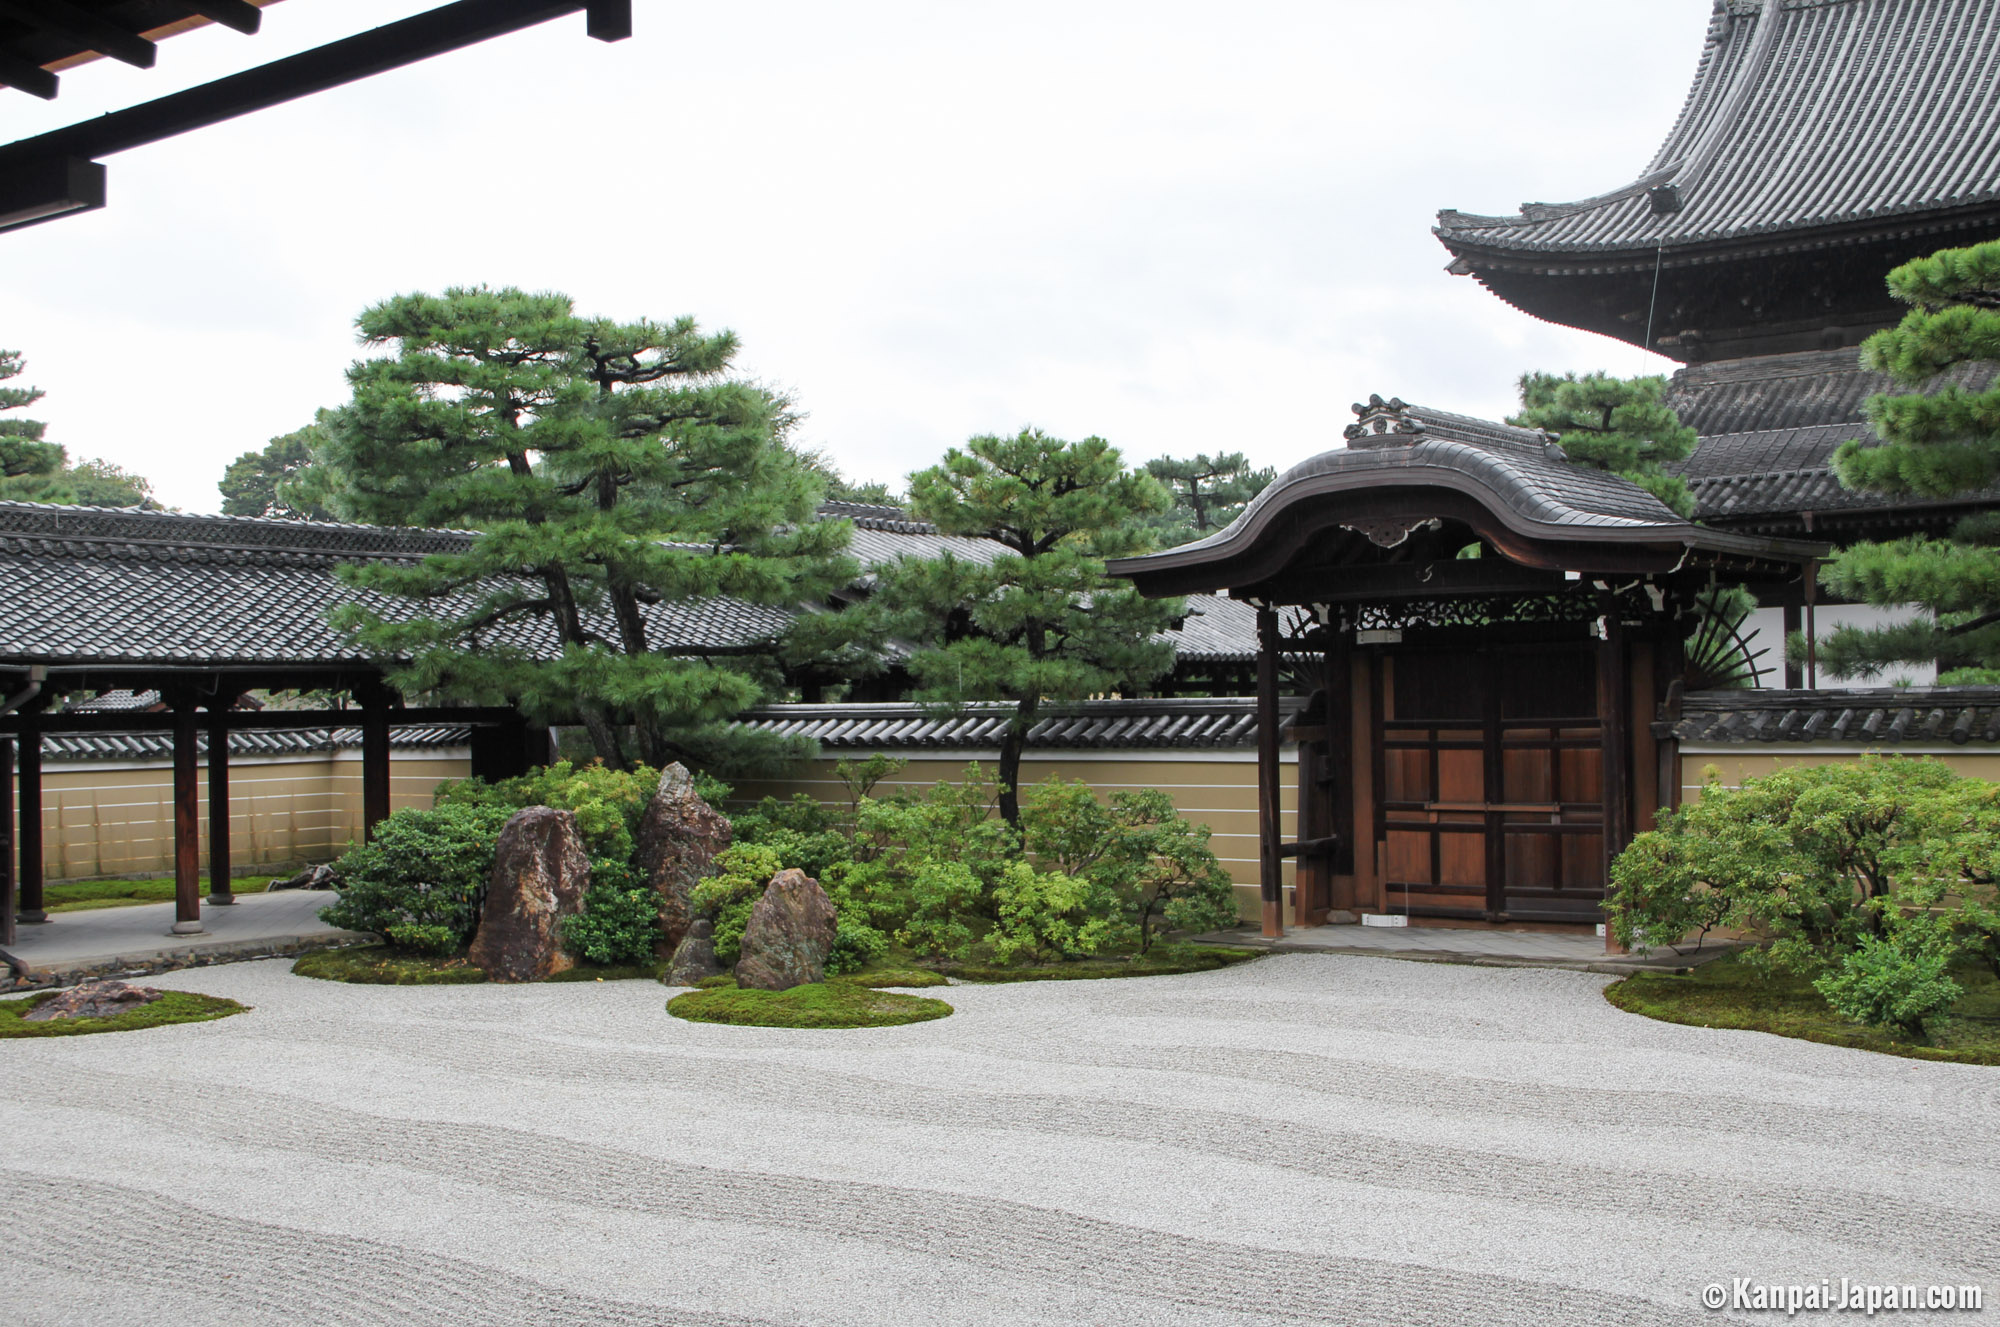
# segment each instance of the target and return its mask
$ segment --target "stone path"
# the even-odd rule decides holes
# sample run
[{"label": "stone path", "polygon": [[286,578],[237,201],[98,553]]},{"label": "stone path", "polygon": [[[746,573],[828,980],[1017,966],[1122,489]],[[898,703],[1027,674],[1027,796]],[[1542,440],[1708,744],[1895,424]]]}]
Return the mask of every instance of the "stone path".
[{"label": "stone path", "polygon": [[211,906],[204,900],[201,914],[206,933],[188,936],[171,934],[176,905],[162,903],[55,913],[47,923],[19,925],[11,952],[35,969],[39,978],[30,985],[46,985],[50,979],[75,979],[105,971],[160,971],[202,962],[229,961],[352,941],[358,934],[327,926],[316,915],[337,897],[330,892],[295,890],[238,895],[234,906]]},{"label": "stone path", "polygon": [[1718,957],[1735,946],[1710,942],[1694,953],[1678,954],[1665,948],[1647,956],[1606,953],[1603,937],[1569,931],[1524,931],[1426,926],[1381,927],[1353,924],[1287,928],[1284,940],[1266,941],[1256,927],[1248,926],[1198,937],[1204,942],[1263,949],[1275,952],[1325,952],[1507,966],[1544,966],[1621,975],[1639,970],[1684,969]]},{"label": "stone path", "polygon": [[171,974],[157,983],[244,999],[255,1011],[211,1024],[6,1044],[0,1084],[0,1170],[12,1229],[0,1316],[33,1324],[814,1324],[1575,1324],[1708,1322],[1695,1297],[1710,1282],[1868,1280],[2000,1284],[2000,1069],[1906,1061],[1756,1034],[1661,1025],[1610,1007],[1599,974],[1288,953],[1216,973],[1132,980],[951,987],[954,1017],[896,1029],[812,1033],[686,1024],[663,1013],[668,991],[645,981],[528,986],[374,987],[313,983],[270,961]]}]

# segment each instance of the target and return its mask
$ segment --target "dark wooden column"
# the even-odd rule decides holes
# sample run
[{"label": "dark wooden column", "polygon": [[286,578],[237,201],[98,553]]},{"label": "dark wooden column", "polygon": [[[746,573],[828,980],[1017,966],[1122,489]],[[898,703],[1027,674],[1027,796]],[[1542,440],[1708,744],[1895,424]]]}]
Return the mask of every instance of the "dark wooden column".
[{"label": "dark wooden column", "polygon": [[1805,684],[1802,666],[1790,658],[1786,645],[1793,634],[1802,632],[1804,628],[1802,607],[1798,605],[1786,605],[1782,611],[1782,629],[1785,639],[1779,643],[1779,653],[1783,660],[1783,672],[1784,686],[1788,689],[1801,689]]},{"label": "dark wooden column", "polygon": [[362,705],[362,799],[364,839],[372,839],[374,827],[390,814],[390,743],[389,714],[391,694],[385,687],[371,687],[358,692]]},{"label": "dark wooden column", "polygon": [[[1598,700],[1600,720],[1603,804],[1603,867],[1605,888],[1609,888],[1611,863],[1631,839],[1630,785],[1631,721],[1630,690],[1627,679],[1626,639],[1615,598],[1607,593],[1599,594],[1601,637],[1598,648]],[[1616,946],[1607,926],[1605,942],[1608,951]]]},{"label": "dark wooden column", "polygon": [[17,898],[14,862],[14,839],[13,826],[15,745],[12,738],[0,735],[0,947],[15,943]]},{"label": "dark wooden column", "polygon": [[18,776],[19,823],[18,838],[18,919],[23,922],[39,923],[48,921],[44,897],[44,867],[42,761],[42,737],[35,712],[22,712],[19,737]]},{"label": "dark wooden column", "polygon": [[178,697],[173,710],[173,788],[176,919],[171,930],[177,934],[201,933],[199,850],[198,714],[192,697]]},{"label": "dark wooden column", "polygon": [[1284,937],[1280,816],[1280,744],[1278,694],[1279,641],[1276,615],[1270,608],[1259,608],[1256,616],[1259,646],[1257,682],[1258,758],[1258,791],[1262,933],[1267,939]]},{"label": "dark wooden column", "polygon": [[229,780],[228,713],[234,702],[233,697],[219,695],[209,709],[207,727],[208,755],[209,838],[208,842],[210,890],[208,900],[211,905],[231,905],[235,903],[231,880],[231,828]]}]

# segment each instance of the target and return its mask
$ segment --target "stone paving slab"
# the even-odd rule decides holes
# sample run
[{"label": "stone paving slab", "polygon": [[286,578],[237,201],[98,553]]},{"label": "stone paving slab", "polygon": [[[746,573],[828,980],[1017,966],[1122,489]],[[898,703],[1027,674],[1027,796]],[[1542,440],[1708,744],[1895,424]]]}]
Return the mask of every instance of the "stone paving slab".
[{"label": "stone paving slab", "polygon": [[12,954],[30,967],[29,975],[15,980],[9,989],[33,989],[105,975],[162,972],[186,967],[286,955],[368,940],[372,936],[325,925],[316,914],[337,898],[331,892],[297,890],[238,895],[234,906],[202,905],[203,933],[174,935],[175,904],[169,902],[56,913],[45,923],[19,925]]},{"label": "stone paving slab", "polygon": [[1340,953],[1423,961],[1463,963],[1488,966],[1533,966],[1616,974],[1640,971],[1685,971],[1722,955],[1737,946],[1710,941],[1697,952],[1680,954],[1664,949],[1646,956],[1605,952],[1603,937],[1551,931],[1518,931],[1416,926],[1384,927],[1347,924],[1288,928],[1282,941],[1265,939],[1256,927],[1245,926],[1198,937],[1200,942],[1263,949],[1272,952]]}]

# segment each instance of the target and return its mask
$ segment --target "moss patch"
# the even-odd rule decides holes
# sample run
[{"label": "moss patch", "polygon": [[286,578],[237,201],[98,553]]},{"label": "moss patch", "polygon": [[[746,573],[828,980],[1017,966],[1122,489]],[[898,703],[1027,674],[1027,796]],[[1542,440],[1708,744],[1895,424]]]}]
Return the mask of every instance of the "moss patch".
[{"label": "moss patch", "polygon": [[465,984],[486,982],[486,974],[461,955],[435,956],[406,953],[384,944],[315,951],[296,959],[292,971],[296,975],[334,981],[367,984]]},{"label": "moss patch", "polygon": [[667,1003],[667,1012],[686,1020],[747,1026],[798,1028],[848,1028],[893,1026],[947,1017],[954,1009],[942,1000],[873,990],[848,983],[817,983],[779,992],[744,989],[696,990],[675,997]]},{"label": "moss patch", "polygon": [[1001,966],[972,962],[944,962],[938,969],[949,977],[971,982],[1004,982],[1096,979],[1180,974],[1215,970],[1261,958],[1262,951],[1230,947],[1189,944],[1156,945],[1146,955],[1132,954],[1083,959],[1045,965]]},{"label": "moss patch", "polygon": [[[45,909],[51,914],[172,901],[176,896],[175,881],[168,879],[74,881],[44,885]],[[200,888],[204,898],[209,891],[210,882],[204,879]],[[263,892],[261,883],[253,890],[242,892]]]},{"label": "moss patch", "polygon": [[1605,987],[1605,998],[1621,1009],[1663,1021],[1694,1026],[1749,1030],[1912,1058],[2000,1065],[2000,982],[1984,964],[1967,961],[1954,966],[1952,976],[1966,991],[1946,1023],[1935,1027],[1930,1043],[1912,1042],[1888,1030],[1849,1022],[1831,1010],[1807,977],[1780,971],[1761,973],[1733,953],[1700,966],[1688,975],[1640,973]]},{"label": "moss patch", "polygon": [[924,988],[948,985],[948,979],[941,973],[925,969],[899,967],[895,968],[869,969],[828,978],[829,982],[874,989],[901,988]]},{"label": "moss patch", "polygon": [[[361,984],[460,984],[485,982],[486,975],[462,954],[445,956],[415,954],[386,945],[371,945],[317,951],[298,958],[291,969],[296,975]],[[582,964],[546,979],[550,982],[583,982],[658,978],[662,965],[598,965]]]},{"label": "moss patch", "polygon": [[42,993],[26,998],[0,1001],[0,1038],[65,1036],[125,1031],[182,1023],[210,1021],[243,1012],[251,1008],[234,1000],[171,990],[155,1001],[113,1017],[55,1019],[45,1022],[25,1022],[24,1017],[33,1007],[54,996],[57,992]]}]

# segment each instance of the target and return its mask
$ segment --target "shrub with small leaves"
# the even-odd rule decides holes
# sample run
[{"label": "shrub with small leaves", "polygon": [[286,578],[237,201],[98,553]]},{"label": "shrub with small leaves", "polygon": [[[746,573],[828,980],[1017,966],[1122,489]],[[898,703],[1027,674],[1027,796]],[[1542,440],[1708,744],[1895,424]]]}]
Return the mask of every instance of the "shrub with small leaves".
[{"label": "shrub with small leaves", "polygon": [[478,778],[442,783],[437,790],[434,804],[497,807],[512,811],[535,805],[571,811],[590,857],[628,863],[634,851],[636,830],[659,781],[659,771],[640,765],[629,771],[617,771],[595,761],[580,767],[565,759],[520,776],[490,783]]},{"label": "shrub with small leaves", "polygon": [[398,946],[430,953],[449,953],[468,945],[478,924],[483,896],[490,877],[498,834],[512,812],[503,807],[451,804],[429,810],[401,809],[377,824],[371,842],[351,849],[336,865],[344,883],[341,899],[320,911],[320,919],[331,926],[378,933]]},{"label": "shrub with small leaves", "polygon": [[1928,1022],[1944,1014],[1962,996],[1962,988],[1947,974],[1952,949],[1944,922],[1929,913],[1921,913],[1893,922],[1887,936],[1864,935],[1856,949],[1844,956],[1839,966],[1816,980],[1814,986],[1837,1013],[1856,1022],[1893,1027],[1913,1038],[1923,1039]]},{"label": "shrub with small leaves", "polygon": [[832,976],[856,972],[885,957],[889,949],[889,938],[878,930],[863,923],[841,920],[825,966],[826,975]]},{"label": "shrub with small leaves", "polygon": [[742,939],[754,904],[762,897],[772,877],[787,866],[783,859],[767,845],[734,845],[716,857],[717,873],[697,883],[690,896],[691,907],[699,914],[711,918],[714,927],[713,942],[716,958],[725,966],[733,965],[739,957]]},{"label": "shrub with small leaves", "polygon": [[589,962],[602,965],[645,962],[653,958],[653,947],[659,935],[660,895],[626,863],[601,858],[591,861],[591,884],[585,895],[581,912],[562,920],[563,947]]},{"label": "shrub with small leaves", "polygon": [[1057,961],[1091,956],[1112,948],[1129,939],[1134,928],[1122,919],[1117,901],[1108,888],[1087,879],[1054,872],[1038,872],[1027,862],[1015,862],[1007,868],[994,894],[998,919],[991,936],[995,956],[1001,963]]},{"label": "shrub with small leaves", "polygon": [[966,920],[977,913],[985,894],[984,882],[962,862],[925,859],[912,866],[906,884],[909,910],[906,922],[894,932],[898,943],[928,957],[963,958],[976,936]]}]

